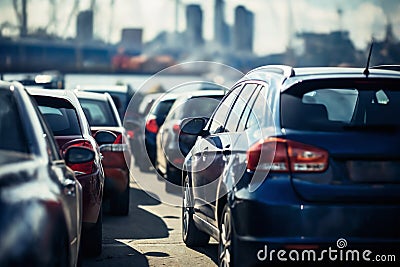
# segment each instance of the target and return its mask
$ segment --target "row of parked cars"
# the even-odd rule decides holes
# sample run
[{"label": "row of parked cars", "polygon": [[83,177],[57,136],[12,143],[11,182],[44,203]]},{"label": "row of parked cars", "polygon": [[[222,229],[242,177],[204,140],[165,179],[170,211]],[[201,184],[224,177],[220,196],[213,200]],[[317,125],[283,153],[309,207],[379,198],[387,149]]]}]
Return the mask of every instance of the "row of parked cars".
[{"label": "row of parked cars", "polygon": [[[182,186],[182,238],[188,247],[205,246],[211,237],[218,241],[218,258],[220,266],[256,266],[272,262],[280,263],[278,257],[269,258],[266,250],[299,250],[312,250],[319,259],[327,248],[348,249],[337,240],[345,241],[351,249],[369,250],[373,253],[369,260],[373,262],[377,254],[397,255],[400,244],[400,128],[400,73],[390,65],[368,68],[294,68],[287,66],[264,66],[250,72],[227,91],[209,91],[160,96],[153,106],[145,126],[146,147],[151,162],[168,183]],[[321,261],[335,264],[326,257]],[[261,251],[265,257],[258,257]],[[196,102],[196,98],[206,99]]]},{"label": "row of parked cars", "polygon": [[92,93],[81,91],[25,88],[18,82],[2,82],[0,86],[0,196],[2,215],[0,221],[1,228],[0,253],[0,266],[77,266],[79,255],[100,255],[102,248],[102,210],[103,198],[110,201],[110,212],[116,215],[127,215],[129,211],[129,166],[132,159],[129,138],[121,122],[117,109],[111,96],[107,93]]}]

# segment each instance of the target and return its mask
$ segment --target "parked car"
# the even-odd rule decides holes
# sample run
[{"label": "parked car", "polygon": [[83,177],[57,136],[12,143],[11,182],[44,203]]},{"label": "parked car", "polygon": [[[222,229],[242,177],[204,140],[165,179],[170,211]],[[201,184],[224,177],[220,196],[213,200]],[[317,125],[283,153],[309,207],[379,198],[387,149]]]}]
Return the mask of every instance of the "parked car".
[{"label": "parked car", "polygon": [[84,165],[94,157],[93,152],[82,146],[68,146],[63,160],[51,132],[47,127],[38,110],[20,83],[11,83],[0,81],[0,217],[0,266],[68,266],[72,267],[77,265],[81,231],[82,215],[82,189],[73,172],[66,164]]},{"label": "parked car", "polygon": [[204,90],[185,93],[178,97],[172,106],[165,121],[161,126],[158,132],[156,142],[157,146],[156,159],[156,167],[159,173],[164,176],[169,183],[166,184],[167,188],[170,183],[177,185],[181,185],[183,165],[186,156],[196,141],[196,136],[183,134],[181,132],[182,122],[186,119],[196,117],[204,117],[209,118],[217,106],[224,95],[224,90]]},{"label": "parked car", "polygon": [[132,157],[129,138],[120,120],[117,110],[111,97],[107,92],[103,94],[87,92],[78,92],[76,94],[91,128],[92,135],[96,137],[98,131],[103,131],[103,136],[106,132],[110,139],[104,141],[100,144],[100,151],[103,156],[103,166],[105,174],[105,181],[104,196],[110,200],[110,212],[116,215],[129,215],[129,193],[130,189],[129,182],[129,168],[131,163]]},{"label": "parked car", "polygon": [[115,105],[117,108],[121,121],[123,121],[124,117],[130,101],[133,96],[135,92],[130,85],[108,85],[102,86],[104,85],[80,85],[75,88],[78,91],[83,91],[99,93],[109,93],[114,101]]},{"label": "parked car", "polygon": [[163,93],[152,93],[144,96],[140,99],[135,99],[135,103],[131,103],[132,106],[138,104],[137,111],[138,112],[132,111],[128,106],[127,115],[130,119],[125,121],[125,126],[128,133],[130,137],[130,142],[135,165],[142,171],[146,172],[150,170],[152,166],[150,161],[147,155],[145,144],[145,121],[154,103]]},{"label": "parked car", "polygon": [[286,66],[264,66],[251,71],[240,80],[225,97],[208,122],[203,117],[187,120],[181,130],[185,133],[199,136],[185,162],[187,175],[183,180],[182,234],[184,242],[189,246],[205,245],[211,236],[218,240],[219,266],[235,266],[265,264],[257,256],[260,250],[298,249],[344,248],[336,245],[337,240],[344,239],[352,249],[363,247],[374,252],[383,249],[386,253],[400,246],[400,232],[398,228],[400,217],[400,118],[393,114],[400,114],[400,74],[394,71],[371,69],[367,72],[360,68],[294,68]]},{"label": "parked car", "polygon": [[144,142],[146,150],[146,155],[144,160],[148,162],[149,160],[154,168],[156,161],[156,154],[157,150],[156,145],[156,137],[160,127],[164,122],[172,106],[176,99],[180,94],[178,93],[165,93],[160,96],[154,103],[151,108],[150,112],[146,118],[145,123],[145,127]]},{"label": "parked car", "polygon": [[94,159],[87,163],[78,165],[70,164],[69,167],[74,170],[77,178],[82,186],[83,194],[83,210],[82,247],[84,254],[91,255],[100,255],[102,248],[102,204],[104,181],[104,174],[99,147],[95,139],[92,137],[90,129],[82,108],[78,100],[73,91],[67,90],[53,90],[29,88],[28,91],[36,101],[40,110],[51,129],[60,148],[62,155],[65,155],[67,147],[74,146],[83,146],[89,149],[95,153]]}]

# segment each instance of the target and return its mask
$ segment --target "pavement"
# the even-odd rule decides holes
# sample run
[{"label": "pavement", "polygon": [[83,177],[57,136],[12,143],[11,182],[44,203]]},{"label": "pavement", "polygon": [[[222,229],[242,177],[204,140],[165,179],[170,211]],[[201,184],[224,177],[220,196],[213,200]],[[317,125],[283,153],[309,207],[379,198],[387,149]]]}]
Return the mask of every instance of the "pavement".
[{"label": "pavement", "polygon": [[107,202],[105,202],[103,220],[103,250],[100,256],[93,258],[85,258],[82,262],[82,267],[106,267],[118,267],[133,266],[137,267],[154,266],[203,266],[217,266],[217,243],[211,238],[209,245],[192,249],[187,247],[182,241],[181,232],[181,204],[180,190],[170,194],[165,191],[165,183],[157,178],[156,173],[143,173],[135,168],[131,170],[130,197],[130,210],[128,216],[113,216],[107,213]]}]

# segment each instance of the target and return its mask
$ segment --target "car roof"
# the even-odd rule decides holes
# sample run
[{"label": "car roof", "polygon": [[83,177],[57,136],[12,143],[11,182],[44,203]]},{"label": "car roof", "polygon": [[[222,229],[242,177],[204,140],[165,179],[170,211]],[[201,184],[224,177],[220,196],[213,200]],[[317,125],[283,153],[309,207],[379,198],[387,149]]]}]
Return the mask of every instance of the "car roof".
[{"label": "car roof", "polygon": [[[370,78],[400,78],[400,72],[392,70],[386,69],[368,68],[368,75],[365,74],[365,68],[337,67],[304,67],[294,68],[290,66],[282,65],[266,65],[255,69],[247,73],[238,83],[251,80],[268,81],[271,77],[273,75],[279,79],[281,83],[285,85],[281,88],[282,92],[295,83],[306,80],[328,79],[353,78],[365,79]],[[265,75],[270,73],[271,75]]]},{"label": "car roof", "polygon": [[79,105],[79,103],[76,96],[73,91],[69,90],[55,89],[41,89],[33,87],[26,87],[28,93],[35,96],[35,95],[42,96],[55,97],[65,99],[70,101],[74,106]]},{"label": "car roof", "polygon": [[224,96],[225,94],[224,90],[203,90],[205,91],[200,91],[186,92],[177,97],[177,99],[188,99],[193,97],[197,97],[216,96]]},{"label": "car roof", "polygon": [[79,98],[91,99],[96,100],[100,100],[107,101],[110,96],[107,92],[101,93],[94,92],[82,91],[74,90],[75,95]]},{"label": "car roof", "polygon": [[76,86],[75,90],[84,91],[90,91],[95,92],[93,91],[100,92],[112,92],[125,93],[131,90],[129,85],[80,85]]}]

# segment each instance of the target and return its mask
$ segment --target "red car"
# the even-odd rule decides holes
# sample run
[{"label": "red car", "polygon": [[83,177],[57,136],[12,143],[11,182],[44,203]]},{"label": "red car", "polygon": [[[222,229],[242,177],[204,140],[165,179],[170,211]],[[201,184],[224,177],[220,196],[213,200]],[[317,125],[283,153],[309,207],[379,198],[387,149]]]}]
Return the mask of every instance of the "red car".
[{"label": "red car", "polygon": [[78,100],[73,91],[63,90],[58,90],[36,89],[30,88],[29,92],[37,102],[39,109],[43,115],[52,131],[59,146],[62,154],[64,154],[67,147],[74,146],[83,146],[91,150],[95,153],[95,158],[88,163],[79,165],[71,164],[69,166],[75,173],[78,180],[82,186],[83,196],[82,245],[83,253],[89,255],[100,255],[102,247],[102,204],[104,181],[104,173],[101,160],[100,150],[96,140],[92,137],[88,123]]},{"label": "red car", "polygon": [[129,138],[119,118],[117,109],[111,96],[107,93],[103,94],[99,93],[83,92],[75,91],[77,96],[91,127],[92,134],[98,142],[100,146],[100,150],[103,156],[103,165],[105,173],[105,197],[110,200],[110,210],[113,215],[128,215],[129,211],[129,168],[131,163],[132,157]]}]

